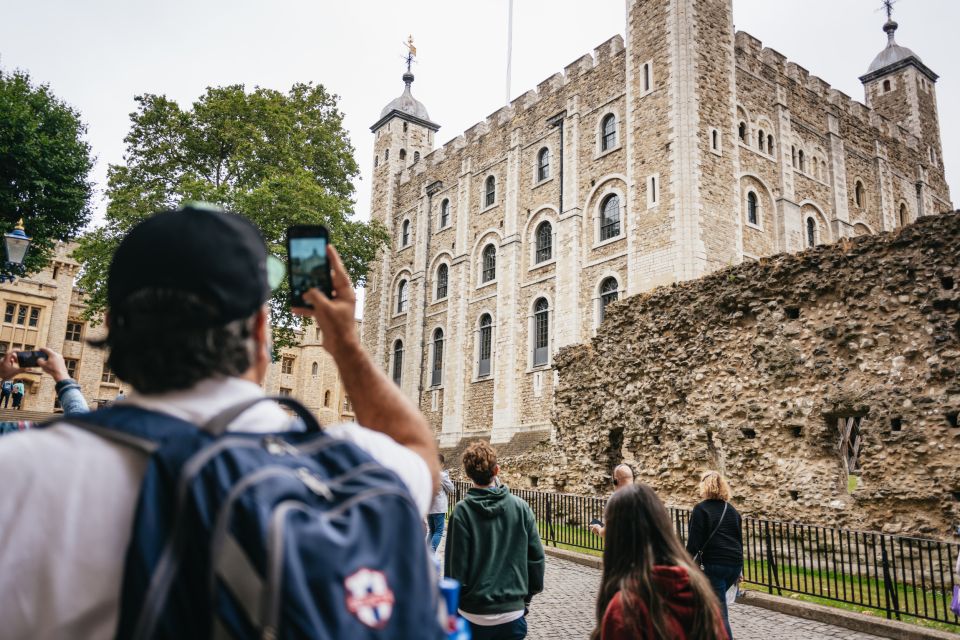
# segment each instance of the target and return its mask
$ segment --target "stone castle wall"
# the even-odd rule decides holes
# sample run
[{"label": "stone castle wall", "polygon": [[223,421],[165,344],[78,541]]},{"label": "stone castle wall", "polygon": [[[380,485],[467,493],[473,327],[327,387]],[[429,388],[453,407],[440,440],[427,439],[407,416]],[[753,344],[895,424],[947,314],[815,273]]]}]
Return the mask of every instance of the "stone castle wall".
[{"label": "stone castle wall", "polygon": [[[945,536],[960,523],[960,212],[924,218],[892,233],[848,239],[832,245],[728,268],[695,281],[660,288],[615,304],[595,338],[588,344],[563,349],[555,358],[559,375],[554,416],[556,442],[504,459],[505,477],[514,484],[597,494],[608,493],[611,468],[623,460],[671,503],[693,505],[700,472],[717,468],[729,477],[738,508],[749,514],[866,529]],[[863,437],[859,479],[848,478],[839,450],[839,425],[856,417]]]}]

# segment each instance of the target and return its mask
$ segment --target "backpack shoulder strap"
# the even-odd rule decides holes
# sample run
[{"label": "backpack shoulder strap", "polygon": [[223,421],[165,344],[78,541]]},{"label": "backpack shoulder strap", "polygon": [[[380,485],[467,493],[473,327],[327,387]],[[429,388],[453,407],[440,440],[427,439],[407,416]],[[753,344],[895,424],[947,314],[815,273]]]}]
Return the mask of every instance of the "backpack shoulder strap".
[{"label": "backpack shoulder strap", "polygon": [[86,413],[71,413],[37,426],[44,429],[57,424],[65,424],[81,428],[123,445],[138,449],[149,455],[161,447],[171,438],[198,435],[198,426],[171,415],[130,405],[109,407]]},{"label": "backpack shoulder strap", "polygon": [[322,430],[314,415],[298,401],[288,396],[261,396],[252,399],[246,400],[227,408],[206,422],[203,426],[203,430],[215,436],[222,435],[237,418],[255,405],[265,401],[272,401],[288,407],[293,410],[304,423],[308,432],[318,432]]}]

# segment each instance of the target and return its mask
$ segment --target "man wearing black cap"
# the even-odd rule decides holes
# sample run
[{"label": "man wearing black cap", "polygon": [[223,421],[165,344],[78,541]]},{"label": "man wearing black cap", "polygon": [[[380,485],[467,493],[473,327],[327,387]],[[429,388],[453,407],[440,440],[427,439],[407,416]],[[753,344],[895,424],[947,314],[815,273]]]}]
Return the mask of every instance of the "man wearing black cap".
[{"label": "man wearing black cap", "polygon": [[[120,244],[108,273],[108,334],[102,345],[109,350],[107,364],[132,390],[125,402],[201,424],[229,407],[262,394],[261,384],[271,360],[267,303],[272,291],[268,253],[258,230],[242,217],[196,205],[155,215],[135,227]],[[0,613],[4,638],[112,638],[116,629],[123,564],[146,458],[139,453],[76,427],[62,424],[0,440],[0,459],[4,488],[0,496]],[[355,295],[337,252],[329,246],[334,294],[330,299],[313,289],[304,296],[314,307],[296,312],[313,317],[324,334],[324,344],[335,360],[362,427],[352,424],[327,427],[328,434],[353,441],[401,477],[424,516],[434,493],[439,472],[434,438],[423,416],[364,354],[354,325]],[[283,430],[290,417],[275,403],[258,403],[240,417],[230,429],[259,432]]]}]

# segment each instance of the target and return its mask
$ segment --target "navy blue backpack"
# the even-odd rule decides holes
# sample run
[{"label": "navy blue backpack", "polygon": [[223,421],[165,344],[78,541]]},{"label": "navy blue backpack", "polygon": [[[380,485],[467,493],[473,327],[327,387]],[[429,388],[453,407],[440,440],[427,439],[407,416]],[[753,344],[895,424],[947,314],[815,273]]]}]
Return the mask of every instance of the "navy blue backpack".
[{"label": "navy blue backpack", "polygon": [[354,444],[326,435],[310,412],[289,398],[270,398],[295,410],[308,430],[262,434],[227,432],[230,422],[265,397],[226,410],[201,428],[171,416],[126,405],[65,417],[68,422],[150,455],[136,511],[131,541],[126,553],[117,639],[218,639],[437,639],[445,637],[438,616],[438,589],[418,510],[401,479]]}]

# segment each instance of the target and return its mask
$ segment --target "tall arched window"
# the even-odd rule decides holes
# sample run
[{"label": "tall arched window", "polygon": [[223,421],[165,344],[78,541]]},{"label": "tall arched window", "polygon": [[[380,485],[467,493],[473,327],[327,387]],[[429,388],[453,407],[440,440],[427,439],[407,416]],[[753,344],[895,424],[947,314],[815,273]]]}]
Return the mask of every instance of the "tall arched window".
[{"label": "tall arched window", "polygon": [[864,201],[865,190],[862,182],[858,180],[855,185],[855,202],[858,207],[863,207]]},{"label": "tall arched window", "polygon": [[444,263],[439,266],[437,270],[436,281],[436,299],[441,300],[446,298],[448,294],[448,266]]},{"label": "tall arched window", "polygon": [[394,344],[393,353],[393,365],[392,378],[395,384],[400,385],[402,380],[403,360],[404,349],[402,340],[396,340]]},{"label": "tall arched window", "polygon": [[765,134],[763,130],[758,130],[758,148],[761,152],[765,152]]},{"label": "tall arched window", "polygon": [[803,150],[798,150],[798,156],[799,169],[802,173],[806,170],[805,163],[805,156]]},{"label": "tall arched window", "polygon": [[440,328],[436,328],[433,334],[433,359],[431,371],[431,386],[440,386],[442,379],[443,360],[444,338],[444,331]]},{"label": "tall arched window", "polygon": [[899,220],[900,226],[906,226],[909,222],[909,213],[907,208],[905,204],[901,203],[899,210]]},{"label": "tall arched window", "polygon": [[814,247],[816,244],[816,222],[812,217],[808,217],[806,222],[807,244],[808,247]]},{"label": "tall arched window", "polygon": [[496,249],[493,244],[489,244],[483,249],[482,256],[482,274],[481,281],[484,283],[493,281],[496,277]]},{"label": "tall arched window", "polygon": [[747,126],[745,122],[741,121],[738,128],[738,136],[741,142],[746,143],[747,141]]},{"label": "tall arched window", "polygon": [[311,370],[312,376],[317,376],[319,367],[317,362],[313,362],[312,365]]},{"label": "tall arched window", "polygon": [[747,218],[749,224],[758,225],[758,200],[756,194],[750,191],[747,198]]},{"label": "tall arched window", "polygon": [[399,156],[400,160],[405,160],[407,154],[406,153],[405,149],[401,149],[399,153]]},{"label": "tall arched window", "polygon": [[488,314],[483,314],[480,319],[479,323],[478,346],[478,377],[490,376],[491,371],[492,339],[492,317]]},{"label": "tall arched window", "polygon": [[601,128],[601,151],[606,151],[614,148],[617,144],[617,126],[615,114],[609,114],[603,118]]},{"label": "tall arched window", "polygon": [[544,147],[539,152],[537,158],[537,180],[538,182],[546,180],[550,177],[550,152],[548,148]]},{"label": "tall arched window", "polygon": [[767,153],[774,156],[775,151],[773,135],[767,135]]},{"label": "tall arched window", "polygon": [[601,207],[600,230],[600,242],[620,235],[620,210],[619,197],[615,194],[611,194],[602,201]]},{"label": "tall arched window", "polygon": [[795,146],[791,146],[791,162],[793,167],[796,168],[797,166],[797,157],[796,148]]},{"label": "tall arched window", "polygon": [[496,201],[496,181],[494,176],[489,176],[485,182],[485,192],[484,207],[490,207],[494,205]]},{"label": "tall arched window", "polygon": [[420,158],[420,153],[419,151],[415,151],[414,154],[414,163],[419,162]]},{"label": "tall arched window", "polygon": [[600,289],[600,322],[602,323],[605,318],[606,308],[609,304],[618,300],[619,290],[619,284],[615,277],[608,277],[601,282]]},{"label": "tall arched window", "polygon": [[402,224],[401,242],[401,246],[404,247],[408,246],[410,242],[410,220],[404,220]]},{"label": "tall arched window", "polygon": [[450,203],[449,199],[444,199],[441,204],[440,213],[440,228],[446,228],[450,223]]},{"label": "tall arched window", "polygon": [[552,259],[552,226],[548,221],[543,221],[538,226],[535,234],[536,238],[535,263],[538,264],[546,261]]},{"label": "tall arched window", "polygon": [[533,319],[534,329],[533,352],[533,365],[538,366],[547,364],[549,358],[548,354],[549,344],[549,304],[545,298],[540,298],[535,302]]},{"label": "tall arched window", "polygon": [[329,407],[330,405],[330,399],[331,395],[329,390],[328,390],[324,392],[324,397],[323,406],[325,407]]},{"label": "tall arched window", "polygon": [[397,313],[403,313],[407,310],[408,290],[407,281],[404,279],[399,282],[397,290],[397,300],[396,307]]}]

